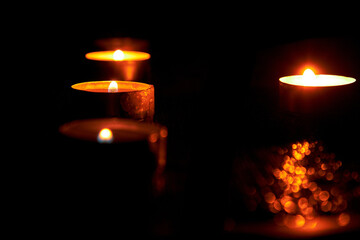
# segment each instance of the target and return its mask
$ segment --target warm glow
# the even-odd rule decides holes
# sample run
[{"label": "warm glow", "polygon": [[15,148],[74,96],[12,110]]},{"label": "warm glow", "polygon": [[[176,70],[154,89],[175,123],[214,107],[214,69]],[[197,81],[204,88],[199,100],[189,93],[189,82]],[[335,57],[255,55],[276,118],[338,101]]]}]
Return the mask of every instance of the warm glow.
[{"label": "warm glow", "polygon": [[327,191],[321,191],[319,194],[319,199],[322,201],[327,201],[328,200],[330,195],[329,194]]},{"label": "warm glow", "polygon": [[[338,226],[345,226],[351,223],[350,215],[344,212],[348,205],[345,193],[339,186],[330,187],[330,185],[322,184],[333,180],[332,184],[339,184],[339,180],[336,172],[343,163],[340,161],[335,161],[335,154],[326,153],[323,146],[316,141],[314,142],[304,141],[290,144],[285,148],[280,148],[278,152],[279,165],[275,168],[270,169],[274,179],[274,190],[267,186],[261,189],[263,195],[263,199],[272,213],[277,214],[277,219],[283,219],[279,223],[291,229],[298,228],[306,230],[311,230],[324,227],[328,227],[328,223],[320,222],[321,214],[339,214],[336,220]],[[349,172],[343,172],[345,178],[357,181],[359,174],[357,171]],[[310,78],[314,77],[312,72],[308,71],[303,74]],[[352,193],[357,196],[355,188]],[[360,186],[358,189],[360,197]]]},{"label": "warm glow", "polygon": [[160,136],[164,138],[166,138],[168,136],[168,132],[166,128],[162,128],[160,131]]},{"label": "warm glow", "polygon": [[303,197],[298,200],[298,205],[300,209],[304,209],[308,207],[308,202],[307,198]]},{"label": "warm glow", "polygon": [[108,88],[108,92],[118,92],[118,85],[116,81],[111,81],[111,83],[110,83]]},{"label": "warm glow", "polygon": [[305,218],[301,215],[296,215],[295,220],[295,225],[296,227],[300,227],[304,226],[305,222]]},{"label": "warm glow", "polygon": [[284,225],[291,229],[295,228],[299,228],[304,226],[305,222],[305,218],[301,215],[287,215],[284,219]]},{"label": "warm glow", "polygon": [[275,193],[269,192],[265,194],[264,197],[265,201],[268,203],[272,203],[276,200],[276,196],[273,194]]},{"label": "warm glow", "polygon": [[107,128],[103,128],[99,133],[97,139],[99,143],[111,143],[113,140],[113,135],[111,130]]},{"label": "warm glow", "polygon": [[304,75],[298,75],[288,76],[280,78],[280,82],[285,83],[291,85],[299,86],[314,87],[325,87],[338,86],[350,84],[355,82],[357,80],[356,79],[348,77],[333,75],[327,75],[323,74],[315,75],[315,73],[310,69],[306,69],[303,74]]},{"label": "warm glow", "polygon": [[116,50],[113,54],[113,59],[116,61],[120,61],[124,60],[125,54],[124,56],[124,52],[120,50]]},{"label": "warm glow", "polygon": [[341,213],[338,218],[338,224],[341,226],[345,226],[349,224],[350,220],[350,215],[346,213]]},{"label": "warm glow", "polygon": [[85,57],[90,60],[105,61],[142,61],[146,60],[150,58],[150,54],[144,52],[136,51],[127,51],[118,50],[114,51],[105,51],[91,52],[86,54]]},{"label": "warm glow", "polygon": [[292,214],[296,213],[297,208],[295,203],[292,201],[287,201],[284,205],[284,207],[283,205],[285,211],[288,213]]}]

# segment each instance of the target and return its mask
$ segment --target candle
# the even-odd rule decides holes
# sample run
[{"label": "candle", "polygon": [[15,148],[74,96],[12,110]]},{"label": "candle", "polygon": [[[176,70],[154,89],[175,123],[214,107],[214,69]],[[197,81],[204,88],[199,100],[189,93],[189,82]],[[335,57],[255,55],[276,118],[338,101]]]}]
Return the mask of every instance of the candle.
[{"label": "candle", "polygon": [[[104,118],[100,119],[96,119],[78,120],[67,123],[63,125],[59,128],[59,132],[70,138],[91,143],[112,144],[118,144],[142,142],[146,142],[149,149],[156,157],[156,169],[154,177],[155,179],[156,189],[161,190],[163,187],[163,180],[160,178],[165,167],[166,163],[166,150],[167,128],[158,124],[144,123],[140,123],[129,119],[111,118]],[[126,151],[128,154],[133,155],[131,151]],[[91,152],[92,155],[95,152]]]},{"label": "candle", "polygon": [[348,111],[352,104],[351,98],[354,93],[354,89],[352,86],[356,81],[354,78],[342,76],[322,74],[317,75],[312,70],[308,69],[304,71],[303,75],[298,75],[282,77],[279,80],[279,88],[280,100],[279,105],[281,111],[286,112],[300,116],[304,116],[319,120],[331,117],[338,114],[342,114]]},{"label": "candle", "polygon": [[65,135],[72,138],[84,141],[104,143],[103,142],[113,143],[132,142],[130,141],[148,140],[151,142],[156,142],[158,139],[152,134],[154,133],[160,136],[166,137],[166,128],[161,126],[157,124],[147,123],[142,123],[134,121],[130,119],[112,118],[100,118],[98,119],[78,120],[70,122],[65,124],[60,127],[60,132]]},{"label": "candle", "polygon": [[101,77],[121,79],[127,81],[148,81],[149,77],[149,66],[146,60],[150,59],[150,54],[145,52],[137,51],[128,51],[117,49],[118,50],[106,51],[100,51],[87,53],[85,56],[87,59],[102,62],[100,65],[102,74],[106,73],[107,75]]},{"label": "candle", "polygon": [[76,92],[73,92],[72,107],[75,118],[98,117],[115,116],[135,119],[141,121],[152,121],[154,114],[154,86],[152,85],[143,83],[126,81],[114,81],[108,80],[106,81],[95,81],[78,83],[71,86]]},{"label": "candle", "polygon": [[136,51],[123,51],[119,49],[118,50],[112,51],[103,51],[91,52],[86,54],[85,57],[90,60],[103,61],[142,61],[147,60],[150,58],[150,54],[144,52]]},{"label": "candle", "polygon": [[354,78],[334,75],[327,75],[323,74],[317,75],[310,69],[306,69],[302,75],[287,76],[279,79],[282,83],[296,86],[311,87],[329,87],[340,86],[354,83],[356,81]]},{"label": "candle", "polygon": [[58,191],[59,208],[62,209],[61,215],[65,225],[76,225],[76,231],[89,233],[94,232],[109,232],[113,235],[129,233],[133,234],[136,229],[141,228],[143,233],[148,234],[147,230],[155,222],[149,222],[149,213],[156,207],[153,203],[154,196],[162,193],[165,183],[163,172],[166,164],[166,152],[167,128],[158,124],[140,123],[130,119],[110,118],[103,118],[99,119],[91,119],[77,120],[63,124],[59,127],[61,151],[56,154],[59,159],[56,170],[59,172]]}]

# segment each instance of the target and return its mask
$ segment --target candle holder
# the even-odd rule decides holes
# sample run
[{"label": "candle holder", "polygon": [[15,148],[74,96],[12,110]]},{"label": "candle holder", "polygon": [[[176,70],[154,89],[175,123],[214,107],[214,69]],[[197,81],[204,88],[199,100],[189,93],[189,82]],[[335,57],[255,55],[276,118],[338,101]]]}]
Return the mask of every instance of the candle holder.
[{"label": "candle holder", "polygon": [[[92,82],[84,82],[72,85],[71,97],[71,114],[75,119],[88,118],[111,117],[115,117],[130,118],[138,121],[153,122],[155,104],[154,93],[154,86],[149,84],[135,82],[119,81],[94,81]],[[110,85],[112,83],[116,86],[112,89]]]},{"label": "candle holder", "polygon": [[59,129],[61,136],[60,148],[67,150],[58,153],[60,161],[57,168],[61,176],[58,185],[60,193],[59,206],[62,210],[61,215],[65,225],[76,225],[76,232],[84,232],[90,235],[97,234],[124,235],[128,234],[137,235],[151,235],[151,230],[155,223],[151,217],[156,214],[155,199],[162,194],[165,185],[165,181],[163,172],[166,164],[166,151],[167,129],[163,126],[157,124],[141,123],[129,119],[109,118],[77,120],[62,125]]}]

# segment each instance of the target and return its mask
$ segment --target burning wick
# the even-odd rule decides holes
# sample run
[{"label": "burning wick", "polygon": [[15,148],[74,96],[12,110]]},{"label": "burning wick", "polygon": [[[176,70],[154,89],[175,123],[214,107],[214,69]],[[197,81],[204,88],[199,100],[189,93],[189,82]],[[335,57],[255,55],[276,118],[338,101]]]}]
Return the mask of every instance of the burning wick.
[{"label": "burning wick", "polygon": [[113,135],[111,130],[107,128],[103,128],[99,133],[97,139],[99,143],[111,143],[113,140]]},{"label": "burning wick", "polygon": [[111,83],[110,83],[108,88],[108,92],[118,92],[118,85],[116,81],[111,81]]},{"label": "burning wick", "polygon": [[314,72],[310,69],[306,69],[303,74],[303,81],[304,85],[311,86],[316,86],[316,76]]},{"label": "burning wick", "polygon": [[116,50],[113,54],[113,59],[116,61],[120,61],[124,60],[125,55],[123,51],[119,50]]}]

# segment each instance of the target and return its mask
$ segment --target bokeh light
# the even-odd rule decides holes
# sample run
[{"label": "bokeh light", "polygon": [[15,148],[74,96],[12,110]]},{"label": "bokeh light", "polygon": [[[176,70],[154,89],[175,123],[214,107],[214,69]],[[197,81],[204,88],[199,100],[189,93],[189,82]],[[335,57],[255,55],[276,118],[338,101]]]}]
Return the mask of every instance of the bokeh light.
[{"label": "bokeh light", "polygon": [[[266,206],[269,211],[274,214],[276,222],[283,226],[290,228],[302,228],[311,229],[315,228],[318,224],[317,218],[329,215],[336,217],[338,227],[347,226],[350,222],[350,215],[346,212],[351,198],[360,197],[359,174],[357,171],[350,171],[342,168],[343,163],[339,160],[337,160],[335,154],[326,152],[324,147],[319,141],[305,141],[292,143],[284,147],[277,148],[275,156],[266,167],[266,173],[262,175],[258,173],[255,177],[260,189],[252,188],[252,195],[248,194],[249,199],[253,201],[253,209],[260,205]],[[266,181],[263,179],[273,179]],[[260,196],[258,192],[262,193]]]}]

